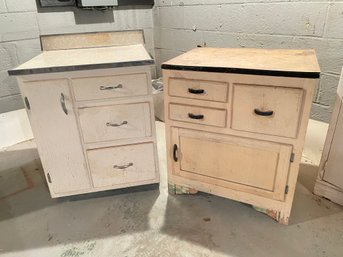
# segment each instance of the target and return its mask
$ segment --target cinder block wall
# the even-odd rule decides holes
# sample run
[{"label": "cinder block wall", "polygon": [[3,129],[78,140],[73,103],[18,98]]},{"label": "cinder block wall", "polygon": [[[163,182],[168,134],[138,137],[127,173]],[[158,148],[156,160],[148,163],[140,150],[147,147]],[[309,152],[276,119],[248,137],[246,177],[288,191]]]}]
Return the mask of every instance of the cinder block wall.
[{"label": "cinder block wall", "polygon": [[156,6],[154,10],[154,27],[156,54],[159,68],[161,63],[199,45],[213,47],[244,47],[267,48],[314,48],[317,52],[322,72],[321,79],[315,96],[313,100],[312,113],[312,118],[323,121],[329,122],[339,78],[339,74],[343,65],[343,1],[333,1],[315,0],[311,1],[289,0],[199,0],[156,0]]},{"label": "cinder block wall", "polygon": [[105,31],[144,29],[146,42],[146,46],[149,52],[154,56],[153,23],[153,19],[152,10],[137,6],[133,7],[116,9],[112,11],[90,11],[64,7],[58,8],[41,9],[37,11],[36,0],[0,0],[0,113],[16,110],[24,107],[15,79],[7,75],[7,70],[12,68],[30,59],[41,52],[39,35],[66,33]]}]

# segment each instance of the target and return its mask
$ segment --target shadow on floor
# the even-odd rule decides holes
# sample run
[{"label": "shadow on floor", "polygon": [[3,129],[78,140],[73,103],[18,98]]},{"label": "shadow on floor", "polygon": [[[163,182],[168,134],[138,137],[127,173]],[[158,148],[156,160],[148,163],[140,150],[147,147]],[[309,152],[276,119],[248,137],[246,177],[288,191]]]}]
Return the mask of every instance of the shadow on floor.
[{"label": "shadow on floor", "polygon": [[90,241],[94,239],[117,236],[118,234],[133,233],[150,229],[148,215],[159,194],[158,185],[151,185],[119,190],[115,190],[78,196],[67,197],[56,199],[52,199],[42,176],[42,168],[39,161],[35,161],[22,167],[5,171],[0,171],[0,185],[5,185],[0,192],[0,229],[2,236],[0,236],[0,245],[1,253],[31,249],[83,241]]},{"label": "shadow on floor", "polygon": [[[319,234],[326,229],[325,224],[336,219],[332,217],[343,211],[342,207],[312,194],[317,167],[302,164],[296,192],[289,226],[281,225],[262,213],[257,212],[249,205],[203,193],[195,195],[169,195],[165,215],[165,223],[161,232],[209,249],[213,251],[218,251],[233,256],[304,256],[299,251],[302,247],[306,251],[301,242],[308,241],[309,245],[315,243],[320,238]],[[336,235],[340,230],[333,230],[334,241],[340,240]],[[262,252],[256,254],[256,249]],[[307,239],[302,238],[305,234]],[[275,246],[270,247],[271,243]]]}]

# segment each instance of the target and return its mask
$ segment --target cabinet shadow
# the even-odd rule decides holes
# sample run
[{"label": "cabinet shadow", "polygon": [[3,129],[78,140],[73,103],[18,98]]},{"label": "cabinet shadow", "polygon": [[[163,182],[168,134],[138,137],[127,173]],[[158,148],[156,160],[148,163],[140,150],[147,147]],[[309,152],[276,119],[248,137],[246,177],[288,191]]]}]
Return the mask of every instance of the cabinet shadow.
[{"label": "cabinet shadow", "polygon": [[101,238],[114,237],[120,234],[129,234],[149,230],[149,213],[159,195],[158,184],[121,189],[55,199],[51,198],[43,176],[40,161],[34,161],[23,166],[0,172],[0,244],[2,253],[25,250],[83,241]]}]

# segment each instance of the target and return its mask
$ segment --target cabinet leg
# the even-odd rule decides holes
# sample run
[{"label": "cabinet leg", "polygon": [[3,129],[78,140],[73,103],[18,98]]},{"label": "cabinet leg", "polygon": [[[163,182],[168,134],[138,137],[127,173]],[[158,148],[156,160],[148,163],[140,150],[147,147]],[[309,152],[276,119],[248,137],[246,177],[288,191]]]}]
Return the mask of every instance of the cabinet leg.
[{"label": "cabinet leg", "polygon": [[191,188],[174,184],[169,183],[168,186],[168,192],[171,194],[177,195],[188,194],[196,194],[199,192],[195,189]]},{"label": "cabinet leg", "polygon": [[254,209],[267,215],[278,222],[279,224],[288,225],[289,217],[289,213],[282,213],[284,212],[268,209],[260,208],[256,206],[252,206]]}]

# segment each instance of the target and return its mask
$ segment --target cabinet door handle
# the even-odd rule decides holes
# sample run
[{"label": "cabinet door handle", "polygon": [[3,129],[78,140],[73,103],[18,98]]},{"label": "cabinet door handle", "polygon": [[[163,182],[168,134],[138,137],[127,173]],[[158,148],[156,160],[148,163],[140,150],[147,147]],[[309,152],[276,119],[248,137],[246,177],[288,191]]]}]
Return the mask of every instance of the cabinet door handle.
[{"label": "cabinet door handle", "polygon": [[98,89],[103,90],[112,90],[120,88],[123,88],[123,85],[121,84],[116,85],[118,86],[100,86],[100,88]]},{"label": "cabinet door handle", "polygon": [[262,111],[256,108],[255,110],[254,108],[254,112],[256,115],[263,116],[272,116],[274,113],[274,111]]},{"label": "cabinet door handle", "polygon": [[63,93],[61,93],[60,100],[61,105],[63,110],[66,115],[68,115],[68,111],[66,107],[65,101],[65,97]]},{"label": "cabinet door handle", "polygon": [[121,170],[126,169],[130,167],[133,166],[133,163],[131,163],[133,162],[129,163],[125,165],[114,165],[113,168],[118,169],[123,169]]},{"label": "cabinet door handle", "polygon": [[173,150],[173,158],[176,163],[178,160],[177,154],[178,146],[175,144],[174,143]]},{"label": "cabinet door handle", "polygon": [[201,89],[196,89],[188,88],[188,92],[192,94],[204,94],[205,92],[205,90]]},{"label": "cabinet door handle", "polygon": [[190,113],[188,113],[188,117],[192,119],[201,120],[199,119],[204,119],[204,115],[201,114],[197,115]]},{"label": "cabinet door handle", "polygon": [[117,127],[118,127],[128,124],[128,122],[127,121],[123,121],[123,122],[119,124],[115,123],[111,123],[111,122],[106,123],[106,126]]}]

